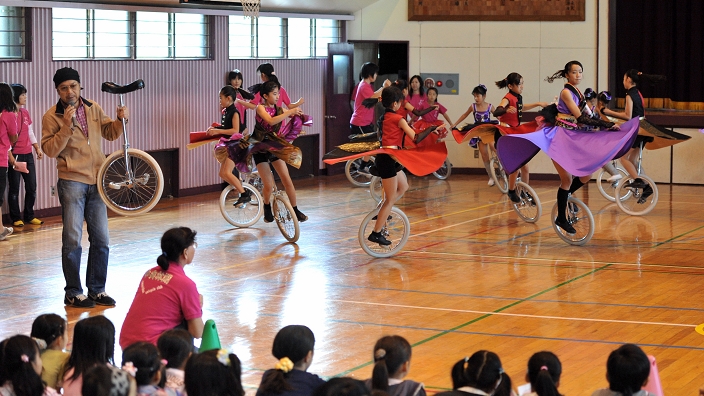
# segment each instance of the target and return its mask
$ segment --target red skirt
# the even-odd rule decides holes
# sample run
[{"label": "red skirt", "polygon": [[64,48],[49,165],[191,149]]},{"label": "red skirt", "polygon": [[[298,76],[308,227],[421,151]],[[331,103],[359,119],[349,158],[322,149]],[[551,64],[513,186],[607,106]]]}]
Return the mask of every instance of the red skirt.
[{"label": "red skirt", "polygon": [[339,146],[338,148],[326,154],[323,159],[326,164],[333,164],[359,158],[366,156],[372,156],[378,154],[387,154],[406,168],[413,174],[417,176],[424,176],[438,170],[443,164],[447,156],[447,149],[444,141],[432,144],[425,145],[418,147],[405,149],[383,148],[379,147],[371,150],[356,152],[354,145],[363,144],[361,143],[351,143]]}]

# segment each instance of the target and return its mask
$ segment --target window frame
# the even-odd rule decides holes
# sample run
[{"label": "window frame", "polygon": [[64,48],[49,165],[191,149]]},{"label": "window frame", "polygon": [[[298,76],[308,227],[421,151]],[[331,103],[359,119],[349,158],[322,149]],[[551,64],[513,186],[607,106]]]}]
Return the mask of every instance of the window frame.
[{"label": "window frame", "polygon": [[[103,10],[99,8],[76,8],[79,10],[85,10],[90,14],[90,18],[86,15],[86,22],[90,24],[92,31],[86,31],[86,40],[89,46],[88,51],[90,55],[85,57],[56,57],[55,50],[53,43],[52,44],[52,60],[57,61],[65,61],[69,60],[82,61],[185,61],[213,60],[213,54],[214,20],[213,15],[185,13],[191,15],[199,15],[203,17],[203,22],[205,26],[204,32],[207,42],[203,48],[205,53],[203,57],[176,57],[176,16],[177,12],[145,11],[127,11],[127,22],[128,26],[127,39],[128,57],[95,57],[95,10]],[[167,46],[168,56],[150,58],[138,57],[138,46],[137,41],[139,33],[137,30],[137,12],[152,12],[156,13],[167,14],[168,45]],[[52,41],[54,36],[54,24],[53,9],[62,7],[52,7],[52,23],[51,27],[52,35]]]},{"label": "window frame", "polygon": [[8,58],[0,57],[0,62],[32,62],[32,52],[33,34],[32,36],[33,21],[32,14],[33,16],[32,8],[28,7],[14,6],[7,6],[22,9],[24,21],[24,28],[23,35],[21,36],[24,43],[22,51],[23,51],[23,56],[20,58]]}]

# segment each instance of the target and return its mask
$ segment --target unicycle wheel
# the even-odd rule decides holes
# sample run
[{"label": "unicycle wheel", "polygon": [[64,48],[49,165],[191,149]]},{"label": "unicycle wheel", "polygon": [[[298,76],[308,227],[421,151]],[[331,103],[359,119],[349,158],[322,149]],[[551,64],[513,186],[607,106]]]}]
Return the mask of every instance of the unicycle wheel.
[{"label": "unicycle wheel", "polygon": [[362,222],[359,229],[358,238],[361,248],[368,254],[373,257],[380,258],[392,256],[401,251],[407,242],[410,235],[410,223],[404,212],[397,208],[393,207],[381,232],[392,244],[388,246],[383,246],[377,243],[369,241],[368,237],[374,229],[378,208],[368,214]]},{"label": "unicycle wheel", "polygon": [[127,160],[123,150],[116,151],[106,158],[98,171],[97,184],[99,195],[108,208],[114,212],[126,216],[130,216],[145,213],[152,209],[160,200],[164,185],[164,178],[160,167],[153,157],[141,150],[131,148],[126,152],[129,159],[130,175],[127,174]]}]

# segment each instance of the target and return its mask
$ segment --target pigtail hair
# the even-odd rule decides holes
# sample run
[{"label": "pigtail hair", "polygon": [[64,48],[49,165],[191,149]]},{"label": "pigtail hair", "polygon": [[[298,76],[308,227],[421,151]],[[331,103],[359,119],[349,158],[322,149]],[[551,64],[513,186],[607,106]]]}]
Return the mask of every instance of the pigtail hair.
[{"label": "pigtail hair", "polygon": [[457,362],[453,366],[451,370],[451,376],[454,390],[467,385],[465,366],[467,364],[468,358],[466,357]]},{"label": "pigtail hair", "polygon": [[553,83],[556,80],[562,78],[564,78],[564,71],[562,70],[560,70],[549,76],[544,79],[549,83]]},{"label": "pigtail hair", "polygon": [[558,391],[554,381],[548,370],[540,370],[535,378],[535,383],[531,384],[533,391],[540,396],[562,396]]},{"label": "pigtail hair", "polygon": [[382,358],[377,360],[374,366],[372,374],[372,390],[378,390],[388,392],[389,387],[388,383],[389,375],[385,360],[386,359]]},{"label": "pigtail hair", "polygon": [[507,87],[508,86],[508,82],[507,79],[501,79],[503,80],[496,81],[495,84],[498,88],[502,89]]},{"label": "pigtail hair", "polygon": [[242,88],[237,88],[238,93],[239,92],[243,99],[250,100],[254,99],[254,95],[250,92]]}]

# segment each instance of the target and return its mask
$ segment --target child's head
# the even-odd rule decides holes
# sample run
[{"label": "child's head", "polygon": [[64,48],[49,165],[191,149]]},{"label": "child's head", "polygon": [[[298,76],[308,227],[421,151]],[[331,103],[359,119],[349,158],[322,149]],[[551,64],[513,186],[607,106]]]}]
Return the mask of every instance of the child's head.
[{"label": "child's head", "polygon": [[421,97],[425,93],[423,84],[422,79],[420,75],[414,75],[411,79],[409,84],[410,86],[410,90],[411,96],[415,93],[419,94]]},{"label": "child's head", "polygon": [[14,102],[18,105],[26,105],[26,99],[27,89],[21,84],[12,84],[11,87],[13,91],[13,98]]},{"label": "child's head", "polygon": [[438,90],[434,87],[429,87],[427,91],[427,96],[428,100],[430,103],[434,103],[437,99],[438,95]]},{"label": "child's head", "polygon": [[184,369],[187,360],[191,355],[193,351],[193,338],[189,332],[183,329],[173,329],[165,332],[160,336],[157,342],[157,347],[162,358],[167,361],[166,368]]},{"label": "child's head", "polygon": [[637,86],[643,82],[650,82],[654,84],[665,81],[668,79],[663,75],[645,74],[635,69],[629,69],[624,75],[623,82],[624,88],[628,89],[633,86]]},{"label": "child's head", "polygon": [[502,372],[501,379],[494,392],[492,396],[514,396],[511,377],[510,378],[506,372]]},{"label": "child's head", "polygon": [[587,88],[583,93],[585,100],[586,100],[592,105],[596,104],[597,98],[597,92],[593,90],[591,89],[593,88]]},{"label": "child's head", "polygon": [[66,346],[68,339],[68,328],[66,320],[60,316],[55,314],[44,314],[37,317],[32,324],[31,335],[32,338],[36,339],[41,349],[56,349],[63,350]]},{"label": "child's head", "polygon": [[[368,396],[370,393],[362,381],[357,380],[349,377],[336,377],[329,380],[314,391],[313,396]],[[376,391],[372,391],[371,394],[372,394]]]},{"label": "child's head", "polygon": [[612,97],[609,91],[603,91],[598,94],[597,99],[599,103],[603,106],[607,106],[612,98]]},{"label": "child's head", "polygon": [[197,232],[187,227],[178,227],[167,230],[163,235],[161,239],[161,247],[162,253],[157,259],[157,264],[165,271],[169,269],[170,262],[174,262],[179,263],[182,259],[187,265],[192,262],[195,252],[196,236]]},{"label": "child's head", "polygon": [[650,362],[647,356],[639,346],[632,344],[625,344],[613,351],[612,351],[607,360],[607,378],[610,390],[621,393],[625,396],[630,396],[639,391],[646,383],[650,373]]},{"label": "child's head", "polygon": [[268,81],[261,85],[260,92],[261,97],[265,99],[266,103],[271,106],[277,103],[279,97],[279,93],[280,85],[277,81]]},{"label": "child's head", "polygon": [[14,100],[14,94],[11,86],[4,82],[0,82],[0,111],[7,111],[12,112],[17,111],[16,103]]},{"label": "child's head", "polygon": [[379,68],[375,63],[369,62],[367,62],[362,65],[360,75],[363,79],[370,79],[370,82],[374,82],[376,79]]},{"label": "child's head", "polygon": [[279,360],[276,366],[276,370],[271,370],[264,374],[261,382],[260,389],[265,393],[281,393],[286,390],[293,389],[287,381],[288,374],[294,367],[304,371],[309,367],[312,361],[315,339],[313,333],[308,327],[301,325],[290,325],[281,329],[277,334],[274,339],[272,350],[273,356]]},{"label": "child's head", "polygon": [[402,95],[405,97],[408,96],[408,88],[405,80],[399,80],[392,84],[392,85],[402,91]]},{"label": "child's head", "polygon": [[526,380],[530,382],[532,390],[540,396],[560,396],[557,390],[559,383],[562,369],[561,364],[558,358],[554,353],[547,351],[542,351],[532,355],[528,362],[528,367],[526,376]]},{"label": "child's head", "polygon": [[503,369],[498,355],[489,351],[481,350],[474,353],[471,357],[460,360],[453,367],[451,373],[453,384],[453,389],[457,389],[464,386],[470,386],[481,390],[487,393],[492,393],[499,386],[502,379]]},{"label": "child's head", "polygon": [[229,354],[224,350],[212,350],[193,355],[187,362],[185,370],[185,387],[186,391],[189,396],[209,396],[213,395],[226,396],[244,396],[244,391],[241,384],[241,368],[239,358],[234,354]]},{"label": "child's head", "polygon": [[582,78],[583,66],[579,61],[573,60],[567,63],[566,63],[563,69],[557,71],[552,75],[547,77],[545,80],[551,83],[556,79],[563,78],[567,80],[567,82],[573,85],[578,85]]},{"label": "child's head", "polygon": [[513,72],[506,76],[503,80],[496,81],[495,83],[498,88],[507,88],[517,94],[521,94],[523,89],[523,77],[519,73]]},{"label": "child's head", "polygon": [[382,90],[381,99],[382,104],[385,108],[393,110],[397,110],[400,104],[404,97],[402,93],[398,88],[393,86],[389,86]]},{"label": "child's head", "polygon": [[256,72],[260,73],[261,80],[264,82],[274,80],[278,81],[277,78],[274,73],[274,68],[272,64],[267,62],[268,63],[264,63],[260,64],[256,70]]},{"label": "child's head", "polygon": [[484,102],[486,95],[487,91],[487,87],[485,85],[481,84],[473,88],[472,94],[474,98],[476,104],[480,104]]},{"label": "child's head", "polygon": [[228,77],[226,83],[236,89],[242,87],[243,80],[243,76],[240,70],[236,69],[234,69],[228,73]]},{"label": "child's head", "polygon": [[397,335],[383,337],[377,341],[374,347],[373,356],[375,364],[373,369],[372,378],[372,389],[386,391],[388,391],[388,383],[389,377],[394,377],[401,378],[406,375],[410,367],[411,352],[411,344],[404,338]]},{"label": "child's head", "polygon": [[41,396],[44,391],[44,386],[41,378],[42,366],[42,362],[39,350],[36,343],[32,338],[22,335],[17,335],[4,340],[0,349],[0,379],[11,382],[16,394]]},{"label": "child's head", "polygon": [[128,373],[115,367],[106,365],[95,365],[87,370],[83,377],[82,394],[84,396],[137,396],[137,386],[134,378]]},{"label": "child's head", "polygon": [[141,386],[158,384],[162,376],[162,364],[158,349],[152,343],[144,342],[138,342],[129,346],[123,351],[122,358],[122,366],[124,370],[127,367],[133,367],[136,369],[135,378],[137,385]]},{"label": "child's head", "polygon": [[115,328],[112,322],[103,315],[98,315],[78,321],[74,329],[74,336],[71,354],[67,363],[67,369],[72,368],[74,371],[71,379],[75,380],[87,371],[87,369],[97,364],[114,363]]},{"label": "child's head", "polygon": [[237,92],[235,88],[231,85],[227,85],[222,87],[219,93],[220,103],[221,108],[226,108],[233,104],[236,99]]}]

